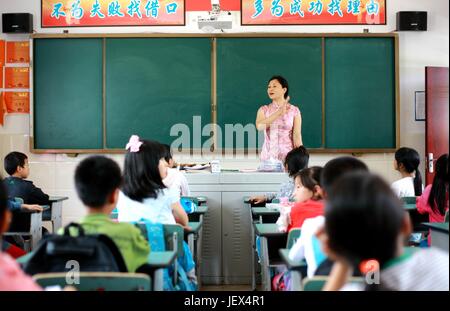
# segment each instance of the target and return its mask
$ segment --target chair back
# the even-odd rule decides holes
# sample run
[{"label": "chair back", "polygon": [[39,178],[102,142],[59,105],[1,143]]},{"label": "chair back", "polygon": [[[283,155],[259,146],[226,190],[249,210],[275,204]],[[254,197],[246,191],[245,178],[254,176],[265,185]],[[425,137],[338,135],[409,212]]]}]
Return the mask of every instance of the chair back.
[{"label": "chair back", "polygon": [[414,196],[410,197],[402,197],[401,200],[406,204],[416,204],[416,197]]},{"label": "chair back", "polygon": [[[181,257],[184,253],[183,246],[184,229],[181,225],[175,224],[163,224],[163,226],[165,250],[177,250],[177,257]],[[147,226],[144,222],[140,222],[135,224],[141,231],[144,237],[148,240]]]},{"label": "chair back", "polygon": [[139,273],[127,273],[105,272],[80,272],[78,276],[74,276],[65,272],[63,273],[50,273],[36,274],[33,278],[41,287],[46,288],[44,287],[59,285],[62,289],[66,286],[74,286],[79,291],[150,291],[151,287],[151,280],[148,275]]},{"label": "chair back", "polygon": [[288,234],[287,244],[286,248],[290,249],[295,243],[299,238],[301,234],[301,229],[299,228],[295,228],[291,230],[290,230]]},{"label": "chair back", "polygon": [[[306,291],[321,291],[323,288],[327,280],[328,280],[328,276],[315,276],[311,278],[307,278],[303,280],[303,290]],[[364,284],[364,278],[360,277],[351,277],[348,283],[357,284]]]}]

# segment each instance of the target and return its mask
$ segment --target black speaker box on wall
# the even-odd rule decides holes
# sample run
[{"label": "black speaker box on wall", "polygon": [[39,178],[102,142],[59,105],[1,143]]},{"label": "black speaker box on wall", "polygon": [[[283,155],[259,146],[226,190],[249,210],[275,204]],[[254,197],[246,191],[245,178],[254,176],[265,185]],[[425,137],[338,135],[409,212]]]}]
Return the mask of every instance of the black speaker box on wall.
[{"label": "black speaker box on wall", "polygon": [[33,33],[33,15],[29,13],[2,13],[2,29],[3,33]]},{"label": "black speaker box on wall", "polygon": [[427,31],[427,11],[402,11],[397,13],[397,31]]}]

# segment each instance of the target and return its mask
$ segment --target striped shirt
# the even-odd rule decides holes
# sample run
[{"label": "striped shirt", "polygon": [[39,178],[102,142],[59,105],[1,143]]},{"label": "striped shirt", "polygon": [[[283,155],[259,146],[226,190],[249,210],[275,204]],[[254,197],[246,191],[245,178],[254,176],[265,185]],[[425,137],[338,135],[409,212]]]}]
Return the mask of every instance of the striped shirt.
[{"label": "striped shirt", "polygon": [[382,287],[400,291],[449,291],[449,254],[435,248],[429,248],[427,249],[421,249],[415,252],[408,258],[399,262],[395,262],[382,270],[381,277]]}]

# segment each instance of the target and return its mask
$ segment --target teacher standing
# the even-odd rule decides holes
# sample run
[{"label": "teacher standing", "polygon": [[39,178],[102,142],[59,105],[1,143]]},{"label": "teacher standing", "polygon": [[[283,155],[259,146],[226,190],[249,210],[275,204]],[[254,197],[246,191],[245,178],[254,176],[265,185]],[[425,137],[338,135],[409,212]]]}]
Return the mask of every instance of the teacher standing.
[{"label": "teacher standing", "polygon": [[289,103],[289,88],[287,80],[281,76],[273,76],[269,81],[267,91],[269,97],[273,103],[260,107],[257,113],[256,128],[260,131],[264,130],[264,142],[260,156],[261,160],[276,159],[284,162],[287,153],[293,149],[302,145],[301,128],[301,116],[299,108]]}]

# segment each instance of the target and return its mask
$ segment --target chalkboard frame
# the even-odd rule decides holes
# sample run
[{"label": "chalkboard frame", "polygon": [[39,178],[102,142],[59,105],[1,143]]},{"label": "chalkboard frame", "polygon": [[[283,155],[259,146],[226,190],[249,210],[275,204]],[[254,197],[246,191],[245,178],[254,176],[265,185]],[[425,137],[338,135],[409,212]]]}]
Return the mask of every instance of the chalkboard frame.
[{"label": "chalkboard frame", "polygon": [[[30,74],[33,78],[33,52],[34,39],[40,39],[85,38],[103,38],[104,44],[106,38],[183,38],[187,37],[192,38],[211,38],[212,42],[211,57],[211,120],[213,124],[217,124],[217,77],[216,42],[215,38],[322,38],[322,44],[325,45],[325,38],[334,37],[355,38],[359,37],[366,38],[376,37],[380,38],[392,38],[394,42],[395,102],[395,148],[375,148],[371,149],[363,148],[344,149],[314,148],[309,149],[313,153],[351,153],[355,154],[372,153],[386,153],[393,152],[399,147],[400,135],[399,117],[400,109],[399,74],[399,45],[398,34],[394,33],[252,33],[242,34],[238,33],[234,34],[177,34],[161,33],[157,34],[133,33],[111,34],[93,34],[33,34],[31,37],[30,60]],[[30,101],[30,152],[38,154],[48,153],[63,154],[89,154],[93,153],[114,154],[121,154],[126,152],[122,149],[41,149],[35,148],[34,133],[34,100],[32,95]],[[325,91],[323,87],[322,92],[322,143],[325,139]],[[202,150],[192,148],[182,153],[196,154],[200,154]],[[229,150],[223,149],[213,151],[218,155],[227,153]],[[105,113],[105,85],[103,86],[103,113]],[[259,152],[259,150],[248,149],[246,153],[250,154]],[[324,66],[322,66],[322,84],[325,81]],[[241,149],[233,149],[238,155],[245,152]],[[105,58],[103,58],[103,78],[105,75]],[[32,79],[30,91],[33,94],[34,79]],[[104,130],[103,135],[103,146],[105,146],[106,134]],[[322,61],[324,62],[325,56],[324,49],[322,49]],[[103,129],[105,126],[105,118],[103,118]],[[213,141],[216,142],[216,135],[214,134]]]}]

